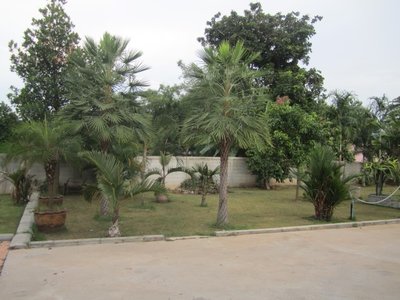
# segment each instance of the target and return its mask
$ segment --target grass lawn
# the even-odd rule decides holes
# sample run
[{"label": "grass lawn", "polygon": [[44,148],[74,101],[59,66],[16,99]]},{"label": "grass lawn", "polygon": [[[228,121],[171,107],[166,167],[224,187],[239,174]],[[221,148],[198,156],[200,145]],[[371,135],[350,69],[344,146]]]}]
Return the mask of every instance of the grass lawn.
[{"label": "grass lawn", "polygon": [[[167,236],[202,235],[212,235],[216,229],[213,225],[216,219],[218,195],[208,195],[208,207],[200,207],[200,196],[196,195],[170,194],[171,202],[163,204],[153,202],[154,196],[150,193],[143,196],[145,201],[145,207],[140,206],[140,198],[122,200],[120,212],[121,216],[120,221],[121,232],[125,236],[152,234],[163,234]],[[305,200],[294,201],[295,187],[279,187],[274,190],[268,191],[256,189],[232,189],[229,195],[229,226],[225,229],[236,229],[267,228],[322,223],[313,219],[313,205]],[[88,203],[83,200],[81,196],[69,196],[64,199],[65,206],[68,210],[66,229],[59,232],[44,235],[44,239],[66,239],[104,237],[111,222],[109,218],[100,218],[97,214],[99,204],[96,202]],[[356,203],[356,221],[400,218],[400,210]],[[332,222],[348,222],[350,201],[346,201],[336,209]],[[364,198],[373,191],[373,187],[363,188],[360,195]],[[388,193],[395,189],[387,186],[384,191]]]},{"label": "grass lawn", "polygon": [[10,195],[2,194],[0,197],[0,234],[5,233],[15,233],[17,228],[25,206],[16,206],[11,199]]}]

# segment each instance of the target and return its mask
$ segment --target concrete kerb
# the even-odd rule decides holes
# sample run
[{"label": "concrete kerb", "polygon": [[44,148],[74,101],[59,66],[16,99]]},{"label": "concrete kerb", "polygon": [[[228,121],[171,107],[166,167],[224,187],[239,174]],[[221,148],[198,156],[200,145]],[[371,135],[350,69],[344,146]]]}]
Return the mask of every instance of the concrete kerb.
[{"label": "concrete kerb", "polygon": [[38,198],[39,194],[36,192],[31,195],[30,200],[26,206],[15,235],[13,237],[10,244],[10,249],[24,249],[28,248],[30,242],[32,237],[32,226],[34,222],[34,211],[37,206],[38,202]]},{"label": "concrete kerb", "polygon": [[379,220],[371,221],[349,222],[344,223],[324,224],[315,225],[295,226],[291,227],[269,228],[261,229],[239,230],[230,230],[216,231],[215,234],[218,237],[235,236],[242,235],[255,234],[278,233],[283,232],[306,231],[312,230],[333,229],[359,227],[375,225],[396,224],[400,224],[400,217],[399,219]]},{"label": "concrete kerb", "polygon": [[0,242],[5,241],[11,241],[14,235],[15,234],[0,234]]}]

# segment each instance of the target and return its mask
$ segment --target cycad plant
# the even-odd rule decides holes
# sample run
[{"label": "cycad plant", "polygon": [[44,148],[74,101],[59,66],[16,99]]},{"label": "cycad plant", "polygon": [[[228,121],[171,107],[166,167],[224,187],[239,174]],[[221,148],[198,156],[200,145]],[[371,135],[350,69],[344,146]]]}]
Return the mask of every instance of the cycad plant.
[{"label": "cycad plant", "polygon": [[308,164],[305,172],[302,176],[302,188],[305,192],[305,197],[314,205],[315,213],[315,218],[318,220],[330,221],[332,217],[335,207],[343,201],[349,198],[349,186],[348,184],[355,176],[344,177],[341,165],[335,161],[335,154],[329,147],[318,145],[317,144],[310,154]]},{"label": "cycad plant", "polygon": [[85,190],[85,199],[90,200],[95,198],[100,199],[104,197],[107,198],[112,208],[112,224],[109,229],[108,234],[111,237],[121,236],[119,225],[120,207],[121,200],[126,197],[132,197],[139,194],[151,191],[155,192],[159,192],[163,191],[163,187],[157,182],[146,180],[141,180],[139,176],[131,176],[132,172],[127,172],[126,168],[123,163],[110,154],[92,151],[93,152],[84,152],[79,155],[83,158],[95,166],[97,170],[97,184]]}]

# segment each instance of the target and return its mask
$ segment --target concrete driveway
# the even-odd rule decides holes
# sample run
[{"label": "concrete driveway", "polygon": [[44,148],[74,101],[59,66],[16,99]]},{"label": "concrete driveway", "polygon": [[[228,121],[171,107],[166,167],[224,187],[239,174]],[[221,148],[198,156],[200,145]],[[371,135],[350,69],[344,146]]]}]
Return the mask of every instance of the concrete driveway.
[{"label": "concrete driveway", "polygon": [[221,299],[400,299],[400,225],[383,225],[357,228],[253,235],[204,239],[137,243],[92,245],[10,251],[0,279],[0,299],[188,299],[192,300]]}]

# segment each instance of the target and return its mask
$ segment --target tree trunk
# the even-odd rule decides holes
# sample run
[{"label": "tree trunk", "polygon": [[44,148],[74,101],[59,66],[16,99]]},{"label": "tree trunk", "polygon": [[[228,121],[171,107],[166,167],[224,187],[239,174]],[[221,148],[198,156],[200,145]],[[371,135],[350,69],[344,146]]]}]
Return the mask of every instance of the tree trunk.
[{"label": "tree trunk", "polygon": [[48,193],[49,196],[54,196],[55,194],[54,186],[56,171],[57,165],[57,161],[53,160],[49,160],[51,161],[47,161],[44,166],[47,183]]},{"label": "tree trunk", "polygon": [[100,210],[99,212],[100,216],[108,216],[110,214],[109,207],[109,201],[107,197],[103,195],[101,195],[100,204]]},{"label": "tree trunk", "polygon": [[228,142],[223,142],[220,147],[220,179],[219,200],[219,204],[218,209],[216,227],[222,227],[228,223],[228,201],[227,197],[228,177],[228,164],[229,152],[230,148]]},{"label": "tree trunk", "polygon": [[207,206],[206,197],[207,191],[203,189],[202,193],[201,202],[200,206],[204,207]]},{"label": "tree trunk", "polygon": [[110,237],[117,237],[121,236],[120,230],[119,227],[119,206],[118,204],[114,207],[113,211],[113,215],[112,224],[108,231],[109,238]]},{"label": "tree trunk", "polygon": [[297,201],[299,197],[300,184],[301,182],[299,178],[297,178],[296,187],[295,201]]}]

